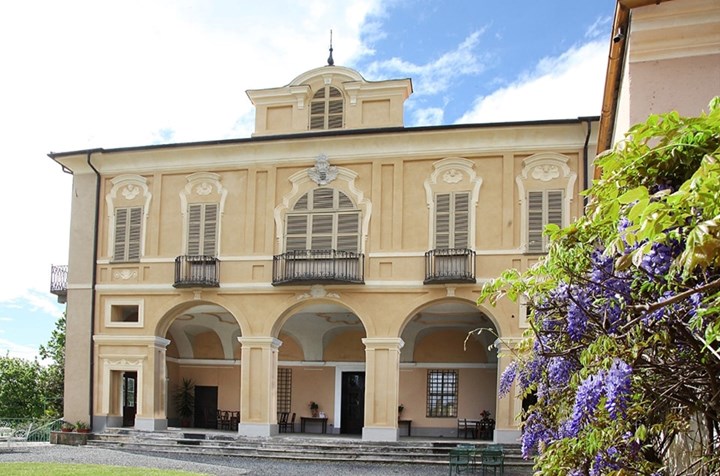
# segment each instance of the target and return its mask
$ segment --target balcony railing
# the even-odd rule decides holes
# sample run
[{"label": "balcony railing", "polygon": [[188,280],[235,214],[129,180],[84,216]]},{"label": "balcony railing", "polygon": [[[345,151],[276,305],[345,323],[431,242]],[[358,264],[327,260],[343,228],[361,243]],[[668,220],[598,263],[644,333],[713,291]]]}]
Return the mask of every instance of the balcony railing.
[{"label": "balcony railing", "polygon": [[173,286],[177,288],[190,287],[219,287],[219,259],[213,256],[207,256],[186,255],[175,258],[175,282]]},{"label": "balcony railing", "polygon": [[445,283],[454,283],[475,282],[476,260],[476,253],[471,249],[437,249],[431,250],[425,253],[425,265],[426,273],[424,284]]},{"label": "balcony railing", "polygon": [[295,250],[273,257],[273,285],[300,283],[331,283],[364,284],[364,254],[333,250]]},{"label": "balcony railing", "polygon": [[67,297],[67,283],[68,265],[51,265],[51,275],[50,292],[56,295],[59,303],[63,304],[66,303]]}]

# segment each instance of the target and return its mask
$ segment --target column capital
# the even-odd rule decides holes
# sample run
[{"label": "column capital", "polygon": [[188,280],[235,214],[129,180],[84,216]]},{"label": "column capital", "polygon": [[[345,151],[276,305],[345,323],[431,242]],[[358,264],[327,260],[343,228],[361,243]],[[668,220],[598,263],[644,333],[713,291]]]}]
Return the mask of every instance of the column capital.
[{"label": "column capital", "polygon": [[240,336],[236,337],[243,347],[270,348],[274,349],[278,349],[282,345],[282,341],[273,337],[259,336],[250,336],[246,337]]},{"label": "column capital", "polygon": [[374,349],[389,349],[400,350],[404,346],[404,342],[402,338],[384,337],[377,337],[373,338],[363,338],[362,341],[365,346],[367,350]]}]

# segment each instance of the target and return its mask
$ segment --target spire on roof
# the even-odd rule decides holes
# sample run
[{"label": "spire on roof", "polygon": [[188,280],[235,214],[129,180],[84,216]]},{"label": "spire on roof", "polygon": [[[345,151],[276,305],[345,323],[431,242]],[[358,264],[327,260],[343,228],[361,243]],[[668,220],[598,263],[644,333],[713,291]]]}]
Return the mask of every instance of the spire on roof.
[{"label": "spire on roof", "polygon": [[334,64],[334,60],[332,54],[333,54],[332,39],[332,28],[330,31],[330,39],[329,56],[327,60],[327,62],[329,66],[333,66]]}]

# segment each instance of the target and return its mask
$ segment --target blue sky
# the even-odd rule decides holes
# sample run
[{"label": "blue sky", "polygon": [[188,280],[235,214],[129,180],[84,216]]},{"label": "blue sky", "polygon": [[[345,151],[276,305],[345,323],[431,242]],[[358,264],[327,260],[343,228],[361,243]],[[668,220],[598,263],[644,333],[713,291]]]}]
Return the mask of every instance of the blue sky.
[{"label": "blue sky", "polygon": [[0,280],[0,353],[33,359],[39,345],[46,342],[63,308],[49,292],[50,264],[66,264],[72,179],[45,155],[51,151],[249,137],[255,113],[244,91],[285,85],[302,72],[326,64],[330,28],[333,32],[335,64],[356,69],[368,80],[411,77],[415,92],[406,103],[405,126],[566,118],[599,114],[614,4],[613,0],[493,0],[325,0],[247,1],[177,0],[107,1],[85,0],[18,0],[0,3],[0,61],[4,72],[0,79],[0,145],[4,167],[0,215],[7,228],[0,238],[5,255]]}]

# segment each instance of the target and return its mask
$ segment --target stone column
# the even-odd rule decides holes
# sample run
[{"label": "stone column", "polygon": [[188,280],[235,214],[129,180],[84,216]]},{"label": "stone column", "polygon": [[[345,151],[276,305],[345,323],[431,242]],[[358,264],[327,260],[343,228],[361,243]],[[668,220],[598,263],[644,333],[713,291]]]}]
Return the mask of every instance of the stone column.
[{"label": "stone column", "polygon": [[272,337],[238,337],[241,347],[241,388],[240,423],[238,429],[239,436],[260,436],[265,437],[274,435],[278,433],[277,420],[277,376],[278,350],[282,342]]},{"label": "stone column", "polygon": [[143,374],[143,382],[137,382],[143,389],[142,394],[144,411],[142,415],[137,415],[135,421],[135,428],[138,429],[154,431],[167,429],[167,411],[166,407],[167,397],[166,364],[165,353],[170,341],[161,337],[155,337],[152,343],[148,344],[148,357],[146,363],[148,371]]},{"label": "stone column", "polygon": [[[502,398],[496,397],[496,427],[494,433],[494,441],[497,443],[517,443],[521,435],[519,423],[515,418],[522,410],[522,399],[516,395],[516,386],[514,383],[508,395]],[[495,342],[499,349],[497,384],[496,388],[500,389],[500,377],[509,364],[515,359],[511,351],[516,349],[520,339],[509,339],[505,338],[501,340],[499,339]]]},{"label": "stone column", "polygon": [[398,441],[399,364],[400,360],[400,351],[404,344],[401,338],[366,338],[361,341],[366,347],[366,378],[363,441]]}]

